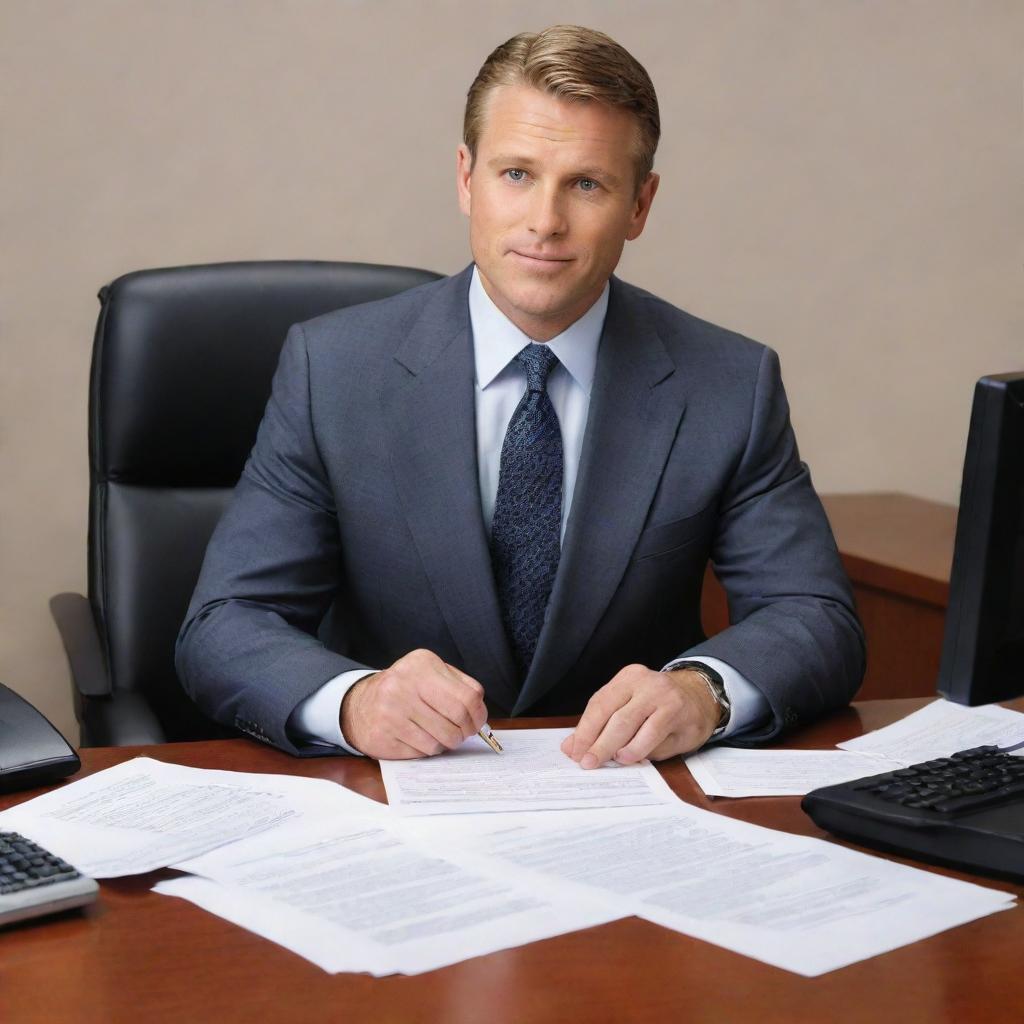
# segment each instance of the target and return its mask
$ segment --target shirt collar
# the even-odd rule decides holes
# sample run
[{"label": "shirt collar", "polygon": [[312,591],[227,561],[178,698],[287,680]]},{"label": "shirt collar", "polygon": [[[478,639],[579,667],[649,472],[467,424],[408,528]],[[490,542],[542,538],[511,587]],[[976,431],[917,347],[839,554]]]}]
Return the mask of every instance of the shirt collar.
[{"label": "shirt collar", "polygon": [[[477,384],[482,390],[489,386],[522,349],[532,341],[502,313],[487,294],[480,280],[478,270],[474,267],[469,292],[469,309],[472,331]],[[609,299],[609,286],[607,282],[600,296],[585,314],[547,344],[588,397],[591,391],[596,368],[597,353]]]}]

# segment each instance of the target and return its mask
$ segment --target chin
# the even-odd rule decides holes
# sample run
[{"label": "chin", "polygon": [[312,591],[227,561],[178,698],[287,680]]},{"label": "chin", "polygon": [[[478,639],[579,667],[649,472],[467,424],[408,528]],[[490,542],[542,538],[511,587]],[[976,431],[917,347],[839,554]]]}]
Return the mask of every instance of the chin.
[{"label": "chin", "polygon": [[564,287],[555,287],[551,283],[531,279],[507,281],[508,287],[504,291],[518,308],[535,313],[540,313],[556,311],[571,304],[575,292]]},{"label": "chin", "polygon": [[535,293],[524,294],[515,294],[511,296],[513,306],[521,313],[532,318],[542,320],[559,316],[566,309],[567,303],[557,296],[539,296]]}]

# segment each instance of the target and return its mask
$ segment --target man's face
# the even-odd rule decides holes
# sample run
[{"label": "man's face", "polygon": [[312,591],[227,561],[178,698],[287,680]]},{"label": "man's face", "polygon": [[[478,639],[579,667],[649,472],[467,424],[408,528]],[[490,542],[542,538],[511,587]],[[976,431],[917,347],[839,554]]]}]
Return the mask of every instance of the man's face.
[{"label": "man's face", "polygon": [[470,219],[471,250],[485,290],[501,311],[533,340],[550,340],[574,322],[595,302],[619,260],[625,242],[641,234],[659,181],[652,173],[637,193],[635,179],[636,122],[630,113],[598,103],[564,101],[527,85],[502,85],[490,91],[475,161],[463,144],[458,150],[457,177],[460,206]]}]

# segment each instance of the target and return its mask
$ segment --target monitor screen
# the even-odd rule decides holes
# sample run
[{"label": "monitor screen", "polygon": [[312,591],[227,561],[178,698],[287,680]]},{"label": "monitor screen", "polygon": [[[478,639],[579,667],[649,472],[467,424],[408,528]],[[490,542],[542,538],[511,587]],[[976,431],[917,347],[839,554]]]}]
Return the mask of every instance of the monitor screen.
[{"label": "monitor screen", "polygon": [[962,704],[977,705],[1024,695],[1024,373],[982,377],[975,389],[963,475],[938,689],[945,697]]}]

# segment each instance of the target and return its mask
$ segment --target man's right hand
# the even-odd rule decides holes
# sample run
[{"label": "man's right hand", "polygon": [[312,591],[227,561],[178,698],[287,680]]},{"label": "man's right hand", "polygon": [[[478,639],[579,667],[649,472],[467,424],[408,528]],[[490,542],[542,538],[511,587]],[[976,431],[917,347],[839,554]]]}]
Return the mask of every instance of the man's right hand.
[{"label": "man's right hand", "polygon": [[347,742],[365,755],[378,759],[404,759],[435,755],[446,749],[454,749],[480,730],[487,718],[482,685],[427,650],[415,650],[399,659],[389,668],[359,680],[348,692],[342,702],[340,720],[342,732]]}]

